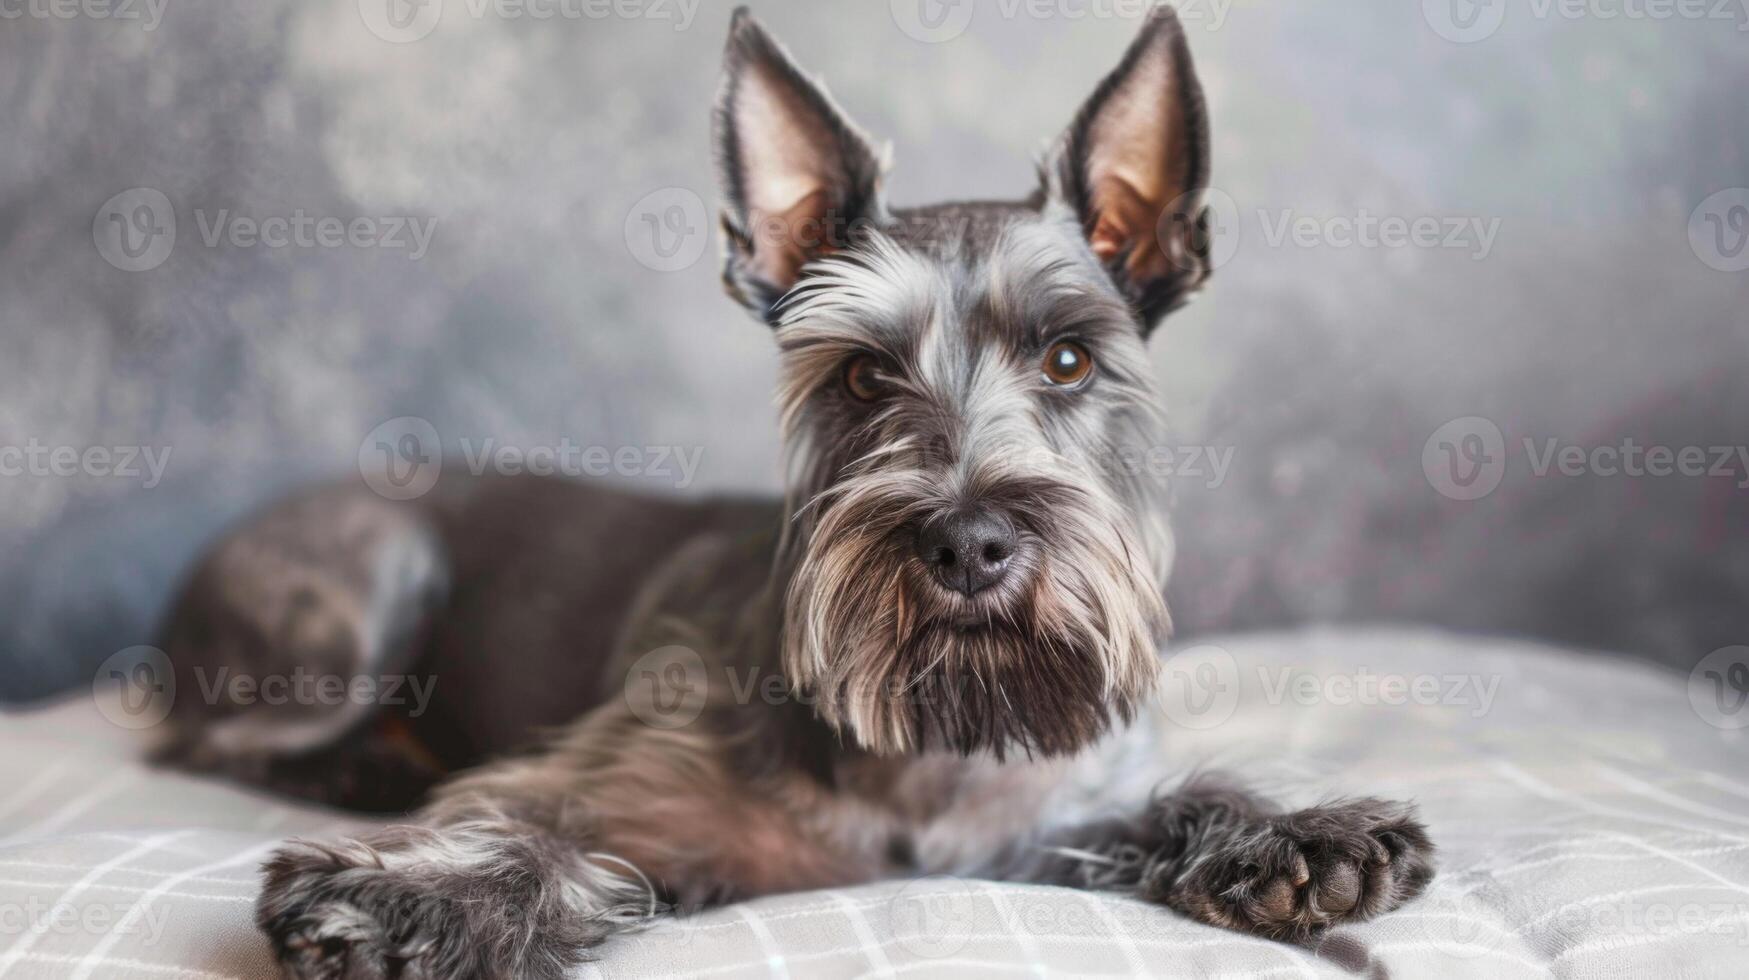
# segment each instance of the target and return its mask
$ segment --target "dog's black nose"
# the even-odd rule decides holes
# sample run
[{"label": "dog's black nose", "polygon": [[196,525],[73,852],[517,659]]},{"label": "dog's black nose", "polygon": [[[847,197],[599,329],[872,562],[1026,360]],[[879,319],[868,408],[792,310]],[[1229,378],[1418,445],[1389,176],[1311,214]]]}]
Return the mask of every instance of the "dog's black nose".
[{"label": "dog's black nose", "polygon": [[940,516],[926,523],[920,531],[917,542],[919,555],[943,585],[967,596],[971,596],[1000,582],[1006,575],[1017,544],[1014,527],[998,514],[982,509],[959,509]]}]

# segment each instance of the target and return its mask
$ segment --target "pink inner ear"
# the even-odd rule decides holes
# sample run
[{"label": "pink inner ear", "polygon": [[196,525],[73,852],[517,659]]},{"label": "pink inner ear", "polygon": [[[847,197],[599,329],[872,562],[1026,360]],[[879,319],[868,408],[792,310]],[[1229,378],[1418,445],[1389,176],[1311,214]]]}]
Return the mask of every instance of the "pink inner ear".
[{"label": "pink inner ear", "polygon": [[736,109],[744,187],[754,245],[753,265],[760,276],[781,288],[793,282],[803,264],[814,256],[825,239],[825,230],[818,226],[830,206],[830,175],[840,166],[832,154],[829,128],[801,98],[771,77],[765,69],[749,71],[738,94]]},{"label": "pink inner ear", "polygon": [[1089,132],[1087,166],[1092,209],[1095,215],[1089,243],[1098,257],[1109,260],[1129,250],[1128,272],[1142,279],[1171,272],[1156,233],[1164,209],[1180,196],[1188,179],[1189,159],[1169,48],[1159,40],[1144,55],[1104,105]]},{"label": "pink inner ear", "polygon": [[786,288],[798,278],[803,265],[832,251],[828,236],[833,231],[822,223],[830,204],[826,189],[822,188],[806,194],[786,210],[767,213],[756,208],[751,213],[754,248],[753,263],[758,274],[772,284]]},{"label": "pink inner ear", "polygon": [[1157,233],[1162,209],[1169,201],[1156,204],[1144,200],[1129,183],[1116,178],[1109,178],[1096,185],[1093,191],[1094,205],[1097,217],[1089,239],[1092,249],[1099,258],[1109,262],[1130,249],[1125,268],[1130,278],[1140,281],[1168,275],[1174,270]]},{"label": "pink inner ear", "polygon": [[1136,222],[1147,208],[1129,184],[1116,178],[1108,178],[1095,184],[1092,191],[1096,220],[1090,236],[1090,245],[1097,256],[1105,260],[1113,259],[1124,251],[1136,237]]}]

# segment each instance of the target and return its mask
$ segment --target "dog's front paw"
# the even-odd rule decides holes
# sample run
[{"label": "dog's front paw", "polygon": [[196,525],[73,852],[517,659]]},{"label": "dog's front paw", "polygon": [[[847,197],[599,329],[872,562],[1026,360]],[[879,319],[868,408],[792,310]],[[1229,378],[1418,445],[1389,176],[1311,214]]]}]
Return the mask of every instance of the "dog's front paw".
[{"label": "dog's front paw", "polygon": [[1372,799],[1357,799],[1319,806],[1282,816],[1261,819],[1202,854],[1171,882],[1154,882],[1155,898],[1208,923],[1280,939],[1302,941],[1333,925],[1365,919],[1394,909],[1419,894],[1433,875],[1433,846],[1411,805]]},{"label": "dog's front paw", "polygon": [[656,913],[655,899],[624,876],[583,859],[570,844],[544,835],[530,825],[480,820],[447,827],[402,826],[383,828],[364,839],[327,843],[292,842],[269,859],[255,916],[289,977],[328,980],[393,977],[408,980],[466,980],[503,977],[556,980],[611,933]]},{"label": "dog's front paw", "polygon": [[429,881],[386,867],[378,852],[354,840],[328,845],[295,842],[278,851],[265,866],[265,883],[257,905],[257,923],[269,938],[287,976],[307,980],[357,980],[390,977],[416,978],[481,975],[465,948],[457,946],[466,933],[450,898],[432,889]]}]

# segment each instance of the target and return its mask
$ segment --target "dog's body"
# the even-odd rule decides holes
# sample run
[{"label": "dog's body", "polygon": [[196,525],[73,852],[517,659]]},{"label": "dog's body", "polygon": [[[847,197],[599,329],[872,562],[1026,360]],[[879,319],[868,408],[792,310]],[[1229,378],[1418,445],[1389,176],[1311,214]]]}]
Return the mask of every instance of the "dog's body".
[{"label": "dog's body", "polygon": [[[1294,940],[1397,906],[1429,880],[1432,846],[1407,805],[1354,799],[1284,815],[1248,793],[1203,779],[1168,792],[1147,704],[1168,622],[1162,594],[1172,549],[1161,488],[1118,460],[1164,443],[1144,337],[1205,278],[1206,119],[1181,31],[1163,9],[1074,121],[1029,200],[888,211],[873,148],[749,17],[736,15],[717,120],[729,292],[774,327],[783,362],[779,398],[792,467],[785,502],[671,503],[531,478],[450,479],[416,502],[390,503],[359,487],[328,487],[277,508],[220,543],[175,609],[164,641],[178,669],[266,674],[302,665],[345,676],[410,674],[436,679],[428,711],[397,711],[387,704],[191,706],[178,716],[171,758],[308,796],[391,810],[421,798],[448,770],[488,763],[437,788],[411,822],[351,842],[290,844],[270,862],[257,916],[289,971],[299,976],[553,976],[615,929],[670,908],[912,873],[942,872],[1125,890],[1212,923]],[[566,729],[530,752],[498,758],[560,724]]]}]

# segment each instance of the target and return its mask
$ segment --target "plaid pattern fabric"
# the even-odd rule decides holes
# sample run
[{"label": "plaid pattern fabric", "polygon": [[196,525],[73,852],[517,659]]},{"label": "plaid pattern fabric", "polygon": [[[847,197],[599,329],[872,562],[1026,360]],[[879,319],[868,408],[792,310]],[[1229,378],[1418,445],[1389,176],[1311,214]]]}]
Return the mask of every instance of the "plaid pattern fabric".
[{"label": "plaid pattern fabric", "polygon": [[[1337,931],[1311,951],[1204,928],[1135,901],[1043,887],[993,884],[944,876],[766,899],[673,920],[615,939],[578,976],[695,978],[904,976],[1345,977],[1379,968],[1396,977],[1744,977],[1749,959],[1749,732],[1722,726],[1681,676],[1597,655],[1433,634],[1334,632],[1244,637],[1174,653],[1165,684],[1166,750],[1184,764],[1231,769],[1297,803],[1346,792],[1418,799],[1440,849],[1440,876],[1423,898],[1387,918]],[[255,978],[275,975],[264,943],[250,927],[257,864],[286,835],[334,836],[363,822],[140,766],[134,734],[111,726],[83,699],[0,722],[0,978]]]}]

